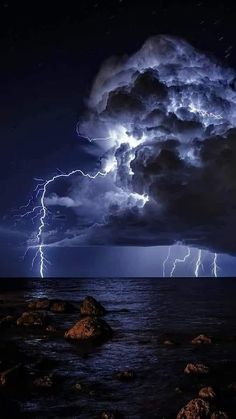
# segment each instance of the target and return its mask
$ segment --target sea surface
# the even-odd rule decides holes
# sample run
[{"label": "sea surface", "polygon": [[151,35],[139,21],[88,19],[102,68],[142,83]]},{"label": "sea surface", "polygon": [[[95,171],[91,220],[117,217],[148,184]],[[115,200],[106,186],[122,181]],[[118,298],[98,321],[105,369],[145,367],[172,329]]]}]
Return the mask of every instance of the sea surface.
[{"label": "sea surface", "polygon": [[[52,372],[60,382],[59,390],[53,393],[33,394],[19,399],[20,410],[26,417],[43,418],[98,418],[101,411],[108,409],[117,409],[130,419],[167,418],[174,418],[179,409],[188,401],[197,395],[199,388],[205,385],[215,385],[221,394],[220,407],[231,413],[236,410],[235,400],[229,402],[224,392],[228,385],[236,379],[236,279],[206,279],[110,278],[89,279],[36,279],[30,280],[16,279],[0,280],[0,298],[6,304],[20,305],[31,299],[40,297],[57,298],[78,303],[87,295],[91,295],[101,302],[108,311],[105,319],[114,330],[114,337],[102,345],[89,347],[68,342],[61,335],[51,338],[33,333],[11,336],[14,341],[25,354],[33,354],[52,361]],[[209,366],[212,372],[209,376],[198,379],[186,376],[183,371],[188,362],[203,362]],[[67,331],[79,318],[79,313],[75,313],[55,315],[55,323],[57,327]],[[130,369],[135,371],[136,379],[129,383],[123,383],[114,378],[114,372]],[[213,344],[197,346],[190,343],[191,339],[201,333],[208,334],[213,338]],[[90,391],[77,392],[74,388],[75,383],[80,383]],[[173,340],[176,345],[166,345],[162,343],[167,339]]]}]

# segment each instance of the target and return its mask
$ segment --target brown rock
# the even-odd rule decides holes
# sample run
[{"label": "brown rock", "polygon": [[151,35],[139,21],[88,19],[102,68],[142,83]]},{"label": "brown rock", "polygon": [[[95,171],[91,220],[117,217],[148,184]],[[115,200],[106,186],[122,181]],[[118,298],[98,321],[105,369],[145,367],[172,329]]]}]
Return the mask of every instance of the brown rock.
[{"label": "brown rock", "polygon": [[200,389],[199,393],[199,397],[203,399],[214,399],[216,396],[216,394],[213,388],[209,386],[210,387],[204,387],[201,389]]},{"label": "brown rock", "polygon": [[57,330],[54,326],[50,325],[49,324],[46,328],[46,331],[51,333],[55,333]]},{"label": "brown rock", "polygon": [[162,343],[165,345],[171,346],[174,345],[174,342],[168,339],[167,339]]},{"label": "brown rock", "polygon": [[201,363],[190,363],[185,367],[184,371],[186,374],[197,375],[204,375],[209,373],[209,368],[205,365]]},{"label": "brown rock", "polygon": [[213,419],[229,419],[228,414],[227,416],[226,412],[220,411],[215,411],[217,412],[213,412],[210,418]]},{"label": "brown rock", "polygon": [[100,416],[100,419],[121,419],[123,418],[123,414],[122,416],[121,413],[116,410],[106,410],[108,411],[103,411]]},{"label": "brown rock", "polygon": [[212,342],[211,338],[209,336],[202,334],[200,334],[200,335],[194,338],[191,342],[193,344],[211,344]]},{"label": "brown rock", "polygon": [[81,304],[80,309],[80,311],[81,315],[86,316],[101,316],[105,315],[106,311],[104,307],[96,300],[92,297],[91,296],[87,296],[83,301]]},{"label": "brown rock", "polygon": [[34,300],[28,303],[28,309],[33,310],[48,310],[50,306],[50,301],[46,298],[42,298]]},{"label": "brown rock", "polygon": [[36,312],[32,311],[34,312],[24,312],[17,320],[17,325],[22,326],[27,326],[25,327],[32,326],[44,326],[47,322],[47,316],[43,313]]},{"label": "brown rock", "polygon": [[127,382],[132,381],[134,380],[136,376],[134,371],[130,370],[127,370],[118,372],[113,376],[116,376],[114,377],[121,381]]},{"label": "brown rock", "polygon": [[65,301],[61,301],[57,300],[59,301],[52,301],[50,306],[50,310],[53,312],[58,313],[64,313],[69,311],[71,307],[69,303]]},{"label": "brown rock", "polygon": [[97,317],[85,317],[79,321],[70,329],[65,333],[65,338],[76,340],[84,340],[82,341],[91,340],[103,340],[109,338],[112,334],[112,330],[110,326],[103,320]]},{"label": "brown rock", "polygon": [[6,385],[8,381],[13,379],[15,382],[15,374],[19,369],[21,366],[21,364],[18,364],[14,366],[5,371],[0,373],[0,386],[2,386]]},{"label": "brown rock", "polygon": [[192,400],[188,403],[181,409],[177,415],[177,419],[205,419],[210,418],[210,408],[209,403],[199,398],[197,398]]}]

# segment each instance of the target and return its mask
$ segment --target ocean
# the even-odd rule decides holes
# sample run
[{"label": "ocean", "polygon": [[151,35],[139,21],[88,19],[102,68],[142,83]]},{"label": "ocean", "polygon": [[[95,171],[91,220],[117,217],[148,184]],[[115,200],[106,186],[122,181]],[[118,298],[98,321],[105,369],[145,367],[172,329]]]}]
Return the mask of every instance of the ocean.
[{"label": "ocean", "polygon": [[[87,294],[95,297],[109,311],[104,318],[114,331],[114,337],[101,345],[83,345],[69,342],[64,339],[63,334],[56,334],[52,337],[37,331],[7,331],[1,334],[1,354],[12,343],[25,355],[27,372],[33,376],[35,372],[34,362],[29,363],[30,358],[48,360],[42,373],[53,373],[58,384],[57,390],[52,392],[7,392],[4,398],[6,409],[13,401],[23,418],[99,418],[99,414],[104,410],[117,410],[129,419],[174,418],[182,406],[197,395],[200,388],[210,384],[217,388],[219,409],[227,411],[232,416],[236,409],[236,399],[228,396],[227,390],[232,382],[236,382],[236,312],[235,308],[236,294],[236,281],[232,279],[207,279],[109,278],[91,278],[69,279],[5,279],[0,281],[2,313],[13,313],[20,308],[21,312],[27,301],[37,298],[46,297],[52,299],[60,299],[80,303]],[[200,378],[186,376],[183,371],[188,362],[202,362],[210,367],[211,374]],[[64,332],[80,318],[78,312],[54,315],[54,325]],[[114,377],[115,372],[128,369],[135,371],[135,379],[131,382],[121,382]],[[194,337],[203,333],[212,337],[212,345],[194,345],[190,342]],[[80,383],[85,390],[80,392],[75,390],[75,383]],[[163,344],[167,339],[173,341],[173,345]]]}]

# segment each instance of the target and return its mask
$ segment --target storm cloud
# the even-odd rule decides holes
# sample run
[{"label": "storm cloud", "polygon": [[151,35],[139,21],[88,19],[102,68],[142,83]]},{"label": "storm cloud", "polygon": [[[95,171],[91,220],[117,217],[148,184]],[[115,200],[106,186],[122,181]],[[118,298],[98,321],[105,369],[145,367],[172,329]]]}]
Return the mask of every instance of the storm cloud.
[{"label": "storm cloud", "polygon": [[179,242],[218,252],[236,253],[236,242],[234,236],[236,225],[236,111],[235,72],[221,65],[213,58],[197,50],[183,40],[167,36],[157,36],[147,40],[140,50],[130,57],[112,58],[103,64],[94,82],[87,103],[87,111],[77,127],[79,135],[97,142],[101,149],[100,169],[107,175],[94,179],[74,179],[68,198],[61,199],[57,196],[48,197],[48,204],[70,206],[74,212],[78,232],[71,239],[71,245],[83,243],[90,244],[143,245],[167,245]]}]

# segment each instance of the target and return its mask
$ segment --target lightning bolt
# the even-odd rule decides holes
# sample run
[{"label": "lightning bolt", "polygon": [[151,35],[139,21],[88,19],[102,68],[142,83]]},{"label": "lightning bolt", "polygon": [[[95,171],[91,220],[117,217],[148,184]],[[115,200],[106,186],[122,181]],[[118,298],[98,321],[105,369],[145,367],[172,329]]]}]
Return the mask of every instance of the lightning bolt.
[{"label": "lightning bolt", "polygon": [[167,256],[163,262],[163,277],[167,276],[166,275],[165,273],[166,271],[166,265],[169,259],[171,250],[171,246],[169,246]]},{"label": "lightning bolt", "polygon": [[217,253],[214,253],[214,255],[212,267],[212,272],[214,276],[214,277],[218,277],[217,272],[219,268],[217,264],[217,257],[218,257]]},{"label": "lightning bolt", "polygon": [[[109,173],[106,171],[103,172],[99,171],[93,175],[86,173],[79,169],[75,169],[68,173],[61,173],[50,178],[50,179],[46,180],[44,184],[40,184],[39,189],[38,187],[36,192],[41,191],[40,203],[40,215],[38,231],[36,236],[38,244],[38,249],[33,262],[34,263],[38,255],[39,256],[40,264],[40,268],[39,270],[41,278],[44,278],[45,263],[49,263],[45,257],[44,252],[44,247],[45,247],[43,239],[43,234],[45,226],[45,222],[47,215],[48,211],[45,202],[45,198],[47,193],[47,189],[49,185],[53,183],[57,180],[63,178],[68,178],[73,175],[78,174],[82,175],[83,177],[87,177],[94,180],[99,176],[105,176]],[[39,206],[36,206],[31,212],[31,213],[35,211],[35,208],[38,208]]]},{"label": "lightning bolt", "polygon": [[188,246],[187,250],[187,254],[183,257],[185,258],[179,259],[181,258],[176,258],[173,264],[172,271],[171,269],[170,277],[173,277],[174,272],[178,263],[185,263],[189,256],[190,256],[191,252],[190,248]]},{"label": "lightning bolt", "polygon": [[223,116],[221,114],[217,114],[210,112],[208,112],[199,108],[192,104],[188,106],[191,113],[199,113],[201,116],[210,118],[219,119],[217,120],[223,119]]},{"label": "lightning bolt", "polygon": [[199,248],[198,253],[196,264],[195,273],[195,277],[199,277],[199,271],[201,264],[202,250],[200,249]]}]

